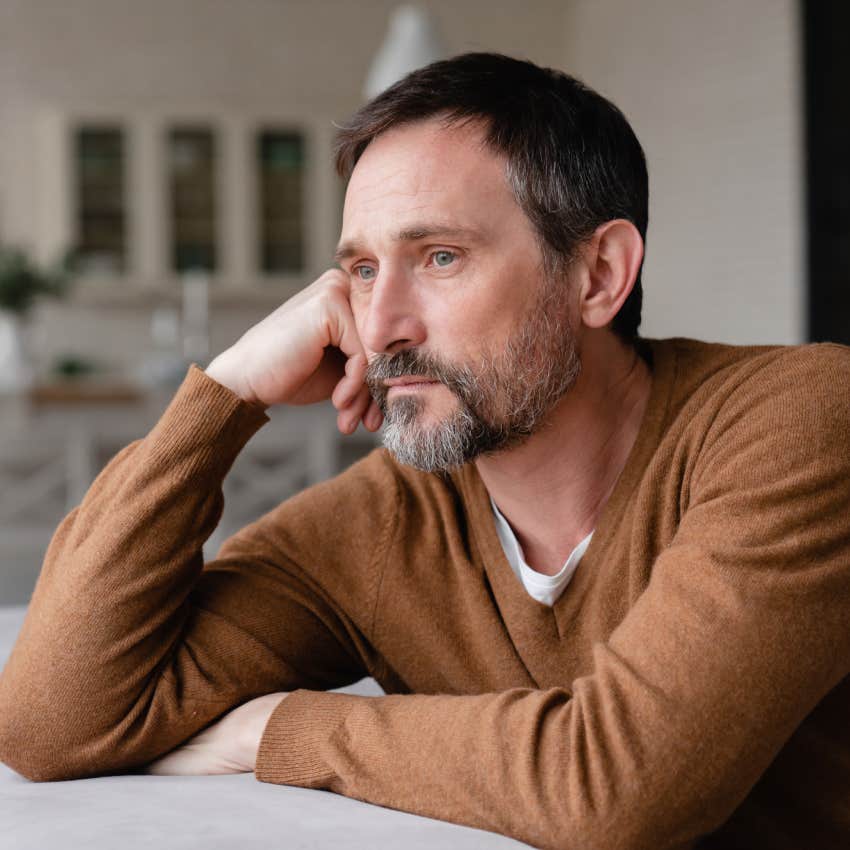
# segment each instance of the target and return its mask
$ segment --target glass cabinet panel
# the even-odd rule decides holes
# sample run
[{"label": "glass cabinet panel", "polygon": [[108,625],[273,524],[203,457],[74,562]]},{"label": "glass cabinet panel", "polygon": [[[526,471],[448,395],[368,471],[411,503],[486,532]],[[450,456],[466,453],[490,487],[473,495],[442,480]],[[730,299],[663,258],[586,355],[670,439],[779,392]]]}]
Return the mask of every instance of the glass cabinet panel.
[{"label": "glass cabinet panel", "polygon": [[76,182],[76,208],[75,213],[77,259],[83,271],[111,273],[124,272],[126,265],[125,149],[124,136],[121,127],[87,126],[75,130],[74,151]]},{"label": "glass cabinet panel", "polygon": [[211,129],[195,127],[173,128],[168,135],[167,159],[170,203],[171,261],[173,269],[178,272],[193,270],[214,271],[217,263],[216,222],[215,139]]},{"label": "glass cabinet panel", "polygon": [[304,163],[304,140],[302,134],[290,131],[263,131],[258,136],[257,161],[259,172],[259,264],[262,271],[267,273],[298,272],[304,268],[304,221],[303,198]]}]

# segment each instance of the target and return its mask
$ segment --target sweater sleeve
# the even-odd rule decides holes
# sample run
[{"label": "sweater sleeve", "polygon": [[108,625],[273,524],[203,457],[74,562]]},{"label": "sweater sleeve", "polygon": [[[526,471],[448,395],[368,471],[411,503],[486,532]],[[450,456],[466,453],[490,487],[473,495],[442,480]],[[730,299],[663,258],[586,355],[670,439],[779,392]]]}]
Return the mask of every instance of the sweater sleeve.
[{"label": "sweater sleeve", "polygon": [[242,447],[269,418],[261,407],[248,404],[194,364],[151,433],[123,448],[100,473],[81,502],[59,525],[50,543],[20,632],[0,679],[0,760],[31,780],[59,780],[133,770],[165,754],[236,706],[259,695],[301,687],[331,688],[350,684],[367,675],[357,631],[344,621],[320,585],[278,545],[279,527],[294,511],[286,504],[226,540],[214,561],[203,564],[202,545],[218,524],[223,508],[222,482]]},{"label": "sweater sleeve", "polygon": [[787,356],[732,391],[706,434],[683,490],[684,510],[675,536],[654,563],[649,583],[609,639],[594,646],[593,671],[559,687],[464,695],[422,694],[369,697],[298,690],[281,703],[269,719],[260,746],[255,777],[261,781],[324,789],[383,806],[501,833],[541,848],[621,848],[655,850],[689,847],[728,819],[813,707],[847,674],[850,663],[850,412],[844,387],[850,386],[848,350],[821,346],[819,352]]}]

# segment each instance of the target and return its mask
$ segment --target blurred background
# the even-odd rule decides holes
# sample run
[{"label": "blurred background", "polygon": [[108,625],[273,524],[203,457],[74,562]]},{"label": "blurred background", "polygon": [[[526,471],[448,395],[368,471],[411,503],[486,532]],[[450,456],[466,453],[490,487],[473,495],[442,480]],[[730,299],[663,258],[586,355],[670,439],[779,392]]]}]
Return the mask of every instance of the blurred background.
[{"label": "blurred background", "polygon": [[[614,101],[629,118],[647,154],[650,178],[650,221],[644,270],[643,336],[687,336],[732,343],[850,342],[846,205],[850,197],[844,84],[850,70],[842,41],[850,20],[845,3],[782,0],[441,0],[405,6],[385,0],[146,0],[0,0],[0,605],[27,602],[53,531],[112,455],[152,427],[192,362],[203,365],[328,266],[338,236],[344,187],[330,165],[334,128],[366,99],[417,65],[469,50],[496,50],[566,70]],[[334,474],[377,444],[368,432],[341,439],[330,404],[269,412],[273,420],[251,440],[225,483],[225,516],[204,550],[209,559],[226,536],[303,486]]]}]

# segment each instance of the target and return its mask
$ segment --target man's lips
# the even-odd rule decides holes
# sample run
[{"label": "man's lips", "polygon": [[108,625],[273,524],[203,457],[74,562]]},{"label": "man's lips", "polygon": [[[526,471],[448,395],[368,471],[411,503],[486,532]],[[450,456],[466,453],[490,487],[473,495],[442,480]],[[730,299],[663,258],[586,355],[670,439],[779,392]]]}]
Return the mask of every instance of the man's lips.
[{"label": "man's lips", "polygon": [[388,387],[413,385],[418,384],[422,384],[439,383],[435,379],[431,379],[427,377],[407,375],[396,378],[389,379],[385,381],[385,385]]}]

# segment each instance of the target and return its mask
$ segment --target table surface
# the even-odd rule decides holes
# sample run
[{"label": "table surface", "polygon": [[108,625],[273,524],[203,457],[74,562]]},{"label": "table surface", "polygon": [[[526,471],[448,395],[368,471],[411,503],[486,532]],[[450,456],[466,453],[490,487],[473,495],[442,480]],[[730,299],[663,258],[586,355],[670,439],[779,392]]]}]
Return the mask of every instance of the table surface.
[{"label": "table surface", "polygon": [[[2,815],[0,850],[44,850],[55,847],[65,850],[112,850],[119,845],[123,848],[202,848],[209,850],[272,848],[303,850],[343,847],[349,850],[444,848],[478,850],[530,846],[507,837],[358,801],[331,792],[258,782],[253,774],[187,777],[177,776],[120,775],[60,782],[34,783],[0,763],[0,811]],[[25,606],[0,607],[0,668],[5,663],[24,617]],[[366,694],[383,693],[372,679],[338,690]]]}]

